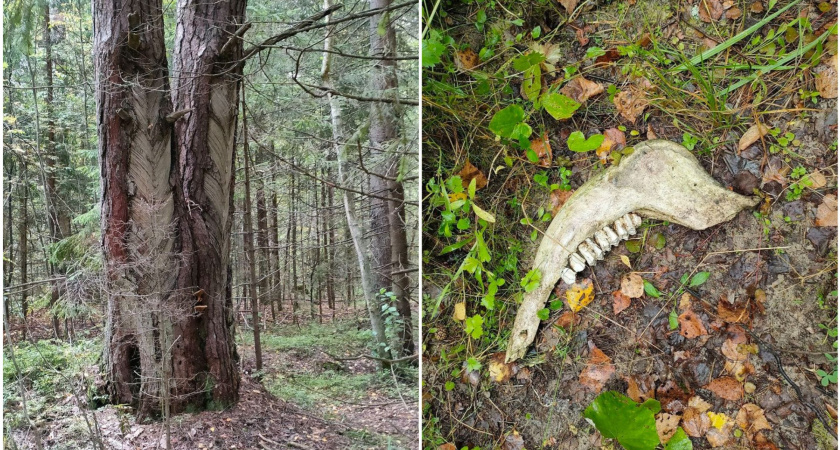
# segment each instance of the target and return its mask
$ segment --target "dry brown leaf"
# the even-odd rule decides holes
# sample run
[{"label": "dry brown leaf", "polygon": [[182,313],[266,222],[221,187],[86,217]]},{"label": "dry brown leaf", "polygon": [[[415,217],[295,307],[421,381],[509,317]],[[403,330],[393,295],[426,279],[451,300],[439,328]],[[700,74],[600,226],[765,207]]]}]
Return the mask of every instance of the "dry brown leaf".
[{"label": "dry brown leaf", "polygon": [[602,163],[606,163],[609,158],[612,151],[623,149],[626,145],[626,138],[625,133],[616,128],[605,129],[604,134],[604,139],[598,149],[595,150]]},{"label": "dry brown leaf", "polygon": [[550,203],[552,214],[552,216],[556,216],[560,209],[572,195],[575,191],[568,191],[561,189],[556,189],[550,193]]},{"label": "dry brown leaf", "polygon": [[641,403],[650,398],[654,398],[655,394],[653,385],[653,381],[649,375],[645,376],[632,375],[628,377],[624,377],[628,384],[627,392],[627,396],[637,403]]},{"label": "dry brown leaf", "polygon": [[755,124],[749,128],[740,139],[739,142],[738,147],[740,151],[744,150],[764,136],[769,132],[769,128],[762,124]]},{"label": "dry brown leaf", "polygon": [[754,444],[753,450],[779,450],[777,446],[771,441],[765,437],[763,432],[758,432],[754,439]]},{"label": "dry brown leaf", "polygon": [[472,49],[468,48],[462,51],[456,51],[455,64],[458,69],[462,71],[468,71],[472,69],[479,64],[479,57]]},{"label": "dry brown leaf", "polygon": [[604,354],[603,352],[590,342],[589,344],[590,350],[590,356],[586,366],[580,374],[579,381],[585,389],[595,393],[599,393],[615,371],[615,366],[611,363],[611,359]]},{"label": "dry brown leaf", "polygon": [[492,355],[488,367],[490,378],[497,383],[503,383],[509,380],[512,374],[512,369],[513,363],[509,364],[505,364],[505,352],[499,352]]},{"label": "dry brown leaf", "polygon": [[820,227],[838,226],[837,215],[838,208],[837,197],[831,194],[826,194],[823,199],[823,203],[818,206],[816,214],[815,226]]},{"label": "dry brown leaf", "polygon": [[728,446],[733,439],[733,435],[732,431],[734,424],[729,418],[720,429],[711,426],[706,433],[706,438],[713,447],[719,447]]},{"label": "dry brown leaf", "polygon": [[457,321],[464,321],[466,317],[466,302],[460,302],[455,304],[453,316],[453,319]]},{"label": "dry brown leaf", "polygon": [[711,426],[711,422],[708,416],[703,412],[691,407],[685,409],[685,411],[682,418],[683,428],[687,435],[693,437],[700,437],[704,436]]},{"label": "dry brown leaf", "polygon": [[437,450],[457,450],[457,448],[455,444],[451,443],[446,443],[437,447]]},{"label": "dry brown leaf", "polygon": [[566,311],[561,314],[561,316],[555,321],[555,325],[569,331],[574,327],[578,326],[581,321],[581,317],[572,311]]},{"label": "dry brown leaf", "polygon": [[589,37],[588,37],[584,28],[577,28],[575,31],[575,35],[577,40],[578,40],[580,46],[586,46],[589,42]]},{"label": "dry brown leaf", "polygon": [[634,87],[622,91],[614,97],[613,102],[620,115],[627,121],[634,123],[644,110],[649,103],[643,90]]},{"label": "dry brown leaf", "polygon": [[567,13],[571,14],[574,10],[578,4],[578,0],[558,0],[560,4],[564,7]]},{"label": "dry brown leaf", "polygon": [[559,92],[581,104],[590,98],[604,92],[604,87],[599,83],[588,80],[581,76],[579,76],[568,82]]},{"label": "dry brown leaf", "polygon": [[675,433],[681,419],[681,415],[674,415],[662,412],[658,414],[656,418],[656,430],[661,442],[668,442]]},{"label": "dry brown leaf", "polygon": [[807,176],[811,180],[812,184],[810,187],[813,189],[818,189],[823,187],[827,185],[827,180],[825,176],[816,168],[812,173]]},{"label": "dry brown leaf", "polygon": [[815,77],[815,86],[821,97],[826,98],[838,98],[838,82],[837,59],[837,55],[832,55],[832,64],[824,64],[817,68],[818,71]]},{"label": "dry brown leaf", "polygon": [[701,413],[708,411],[712,406],[711,404],[705,401],[702,397],[698,396],[694,396],[689,399],[688,404],[689,408],[692,408]]},{"label": "dry brown leaf", "polygon": [[682,313],[678,318],[680,326],[680,334],[687,339],[693,339],[700,336],[709,334],[708,333],[699,317],[694,312],[689,309]]},{"label": "dry brown leaf", "polygon": [[513,430],[513,432],[505,436],[504,441],[501,446],[502,450],[524,450],[525,446],[524,440],[521,436],[517,430]]},{"label": "dry brown leaf", "polygon": [[747,305],[741,306],[733,305],[729,303],[729,301],[722,295],[718,302],[717,312],[720,319],[729,323],[745,323],[749,322],[749,315],[747,309]]},{"label": "dry brown leaf", "polygon": [[607,50],[605,54],[600,56],[595,59],[595,65],[603,65],[608,64],[617,60],[621,57],[620,53],[618,52],[617,48],[612,48]]},{"label": "dry brown leaf", "polygon": [[723,6],[719,0],[701,0],[699,6],[699,17],[703,22],[710,23],[719,20],[723,13]]},{"label": "dry brown leaf", "polygon": [[639,298],[643,296],[644,292],[644,286],[642,277],[634,272],[623,276],[621,280],[621,293],[632,299],[633,298]]},{"label": "dry brown leaf", "polygon": [[762,175],[762,184],[774,181],[778,182],[783,187],[788,184],[787,175],[790,171],[790,167],[784,164],[781,158],[771,157]]},{"label": "dry brown leaf", "polygon": [[741,399],[744,395],[743,386],[733,377],[725,376],[716,379],[704,387],[717,395],[717,396],[726,400],[736,401]]},{"label": "dry brown leaf", "polygon": [[657,136],[653,129],[652,125],[648,123],[647,127],[647,131],[646,136],[648,140],[652,140],[657,138]]},{"label": "dry brown leaf", "polygon": [[[530,149],[535,152],[539,159],[537,165],[544,167],[550,167],[552,162],[552,151],[547,133],[545,131],[542,136],[531,141]],[[527,155],[525,157],[527,160]]]},{"label": "dry brown leaf", "polygon": [[617,315],[630,306],[632,300],[627,295],[622,294],[620,290],[612,292],[613,302],[613,310],[615,315]]},{"label": "dry brown leaf", "polygon": [[685,311],[691,308],[692,300],[693,296],[690,294],[686,292],[684,292],[681,297],[679,304],[679,310],[681,311]]},{"label": "dry brown leaf", "polygon": [[669,379],[663,384],[656,388],[656,399],[660,401],[661,405],[663,411],[673,414],[683,412],[692,393],[684,391],[674,380]]},{"label": "dry brown leaf", "polygon": [[764,7],[761,1],[756,1],[750,4],[750,11],[755,14],[760,13],[764,11]]},{"label": "dry brown leaf", "polygon": [[722,344],[721,349],[722,353],[729,359],[733,361],[745,361],[748,357],[748,352],[741,353],[744,347],[736,343],[732,339],[728,339]]},{"label": "dry brown leaf", "polygon": [[728,9],[725,14],[726,18],[731,20],[735,20],[741,17],[742,15],[742,10],[736,7],[735,7]]},{"label": "dry brown leaf", "polygon": [[480,169],[471,164],[469,160],[467,160],[464,166],[458,174],[461,178],[463,187],[466,189],[474,178],[476,181],[476,190],[484,188],[487,184],[487,178]]},{"label": "dry brown leaf", "polygon": [[[726,361],[724,364],[724,372],[731,375],[740,382],[744,381],[748,375],[755,373],[755,369],[753,365],[748,361]],[[745,390],[746,392],[746,385]]]}]

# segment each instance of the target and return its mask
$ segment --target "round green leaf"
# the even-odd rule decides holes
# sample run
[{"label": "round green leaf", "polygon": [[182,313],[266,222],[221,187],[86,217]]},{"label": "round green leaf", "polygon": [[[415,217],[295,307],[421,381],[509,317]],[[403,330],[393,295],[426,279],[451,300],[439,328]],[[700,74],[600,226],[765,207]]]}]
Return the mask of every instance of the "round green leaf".
[{"label": "round green leaf", "polygon": [[568,147],[571,151],[578,152],[585,152],[597,149],[600,146],[604,139],[604,135],[598,134],[593,135],[586,139],[584,134],[580,131],[576,131],[571,133],[567,141]]},{"label": "round green leaf", "polygon": [[542,97],[542,105],[549,114],[557,120],[569,119],[581,105],[574,100],[564,95],[557,93],[548,93]]},{"label": "round green leaf", "polygon": [[500,136],[507,138],[511,138],[515,129],[525,118],[524,110],[518,105],[511,105],[497,112],[490,121],[489,127],[491,131]]},{"label": "round green leaf", "polygon": [[659,443],[659,438],[656,430],[653,410],[659,410],[658,401],[650,399],[643,404],[637,404],[627,397],[617,392],[609,391],[598,396],[585,410],[584,416],[592,421],[604,437],[616,439],[626,450],[653,450]]}]

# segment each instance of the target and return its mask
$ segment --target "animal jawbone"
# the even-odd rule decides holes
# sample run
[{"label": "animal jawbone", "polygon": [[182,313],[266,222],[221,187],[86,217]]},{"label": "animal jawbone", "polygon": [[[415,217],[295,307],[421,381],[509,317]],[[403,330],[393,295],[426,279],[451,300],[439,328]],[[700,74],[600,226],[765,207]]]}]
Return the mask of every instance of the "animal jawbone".
[{"label": "animal jawbone", "polygon": [[720,186],[702,167],[693,155],[681,145],[666,140],[653,140],[636,145],[633,153],[622,159],[620,164],[592,177],[572,195],[553,219],[538,248],[533,266],[541,272],[540,286],[526,295],[517,313],[506,355],[506,362],[512,362],[522,357],[534,339],[540,322],[537,313],[544,305],[556,282],[561,279],[570,284],[575,281],[576,273],[600,260],[608,250],[635,233],[644,217],[667,221],[696,230],[701,230],[732,219],[740,210],[756,206],[758,199],[739,195]]}]

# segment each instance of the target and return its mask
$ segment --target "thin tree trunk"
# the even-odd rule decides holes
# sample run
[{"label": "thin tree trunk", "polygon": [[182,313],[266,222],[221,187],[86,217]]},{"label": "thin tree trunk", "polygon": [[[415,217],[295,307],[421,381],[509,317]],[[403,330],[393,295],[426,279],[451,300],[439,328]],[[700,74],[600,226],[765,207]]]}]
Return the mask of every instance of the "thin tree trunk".
[{"label": "thin tree trunk", "polygon": [[[375,290],[371,268],[363,237],[363,233],[356,217],[354,199],[351,192],[343,190],[343,199],[348,227],[354,246],[361,275],[361,280],[376,348],[375,353],[381,358],[390,358],[386,351],[387,343],[379,299]],[[340,186],[347,186],[346,162],[344,153],[348,145],[340,145],[343,140],[343,128],[338,98],[328,93],[327,95],[330,106],[334,147],[338,162],[338,177]],[[331,53],[332,45],[331,28],[328,28],[325,43],[326,52],[323,53],[323,60],[321,76],[322,82],[326,87],[331,88],[333,84],[331,77]],[[380,367],[390,367],[389,363],[379,360]],[[325,0],[325,9],[330,7],[332,0]]]},{"label": "thin tree trunk", "polygon": [[[20,272],[20,284],[25,285],[28,281],[28,210],[27,205],[29,193],[29,185],[27,175],[26,165],[22,164],[23,167],[21,179],[24,184],[24,190],[21,202],[21,218],[18,224],[18,235],[19,257],[20,261],[18,265]],[[28,325],[27,321],[28,313],[28,294],[29,290],[26,289],[21,292],[21,308],[23,320],[22,337],[26,340],[28,333]]]},{"label": "thin tree trunk", "polygon": [[262,362],[259,313],[260,303],[257,291],[258,280],[257,282],[252,220],[250,190],[250,165],[249,142],[247,123],[247,117],[245,105],[244,86],[243,88],[242,111],[242,118],[243,140],[245,193],[243,203],[243,213],[245,254],[248,261],[249,280],[251,303],[256,371],[262,370]]},{"label": "thin tree trunk", "polygon": [[276,312],[274,302],[271,301],[270,278],[271,273],[268,268],[268,263],[270,258],[268,245],[268,217],[266,207],[264,181],[260,181],[260,186],[256,193],[257,215],[257,232],[256,241],[259,248],[259,277],[260,299],[262,303],[269,303],[272,316],[272,320],[276,322]]}]

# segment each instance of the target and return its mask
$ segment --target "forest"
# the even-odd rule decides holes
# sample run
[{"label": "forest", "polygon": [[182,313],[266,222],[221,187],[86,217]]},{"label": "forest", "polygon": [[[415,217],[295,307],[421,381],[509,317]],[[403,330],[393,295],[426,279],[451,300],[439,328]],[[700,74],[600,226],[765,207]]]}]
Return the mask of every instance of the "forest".
[{"label": "forest", "polygon": [[221,4],[166,0],[115,1],[17,0],[5,3],[3,39],[3,298],[4,302],[3,425],[4,448],[302,448],[418,448],[418,206],[419,196],[418,5],[414,2],[232,0]]}]

